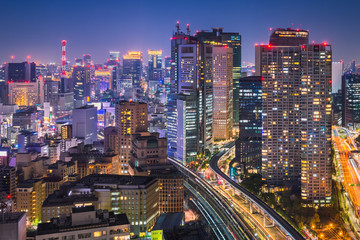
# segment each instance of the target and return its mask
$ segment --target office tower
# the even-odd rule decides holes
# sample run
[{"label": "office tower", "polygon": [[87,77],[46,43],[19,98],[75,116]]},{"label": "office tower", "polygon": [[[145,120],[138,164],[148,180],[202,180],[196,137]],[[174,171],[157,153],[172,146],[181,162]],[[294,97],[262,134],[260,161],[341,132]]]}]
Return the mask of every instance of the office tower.
[{"label": "office tower", "polygon": [[0,192],[4,192],[9,195],[10,195],[12,199],[15,199],[16,185],[16,174],[15,167],[5,166],[0,166]]},{"label": "office tower", "polygon": [[86,206],[84,207],[72,208],[72,212],[69,218],[54,218],[50,220],[50,223],[40,223],[37,228],[36,236],[36,240],[53,239],[94,239],[98,238],[103,239],[130,239],[130,224],[126,215],[124,214],[114,214],[114,212],[104,211],[96,209],[92,206]]},{"label": "office tower", "polygon": [[128,164],[131,158],[131,135],[137,132],[142,132],[147,131],[148,125],[148,107],[147,103],[121,101],[115,104],[115,115],[116,127],[118,128],[119,138],[120,142],[118,148],[118,152],[120,156],[120,174],[128,174]]},{"label": "office tower", "polygon": [[90,82],[91,80],[91,72],[89,68],[80,66],[75,66],[73,69],[73,73],[72,75],[74,87],[74,100],[78,102],[79,103],[75,107],[80,107],[90,100],[90,96],[91,86]]},{"label": "office tower", "polygon": [[37,224],[41,219],[41,207],[45,198],[45,185],[41,179],[31,179],[20,183],[18,185],[16,188],[16,207],[17,211],[22,212],[26,212],[27,219],[34,224]]},{"label": "office tower", "polygon": [[360,122],[360,106],[358,103],[360,100],[360,74],[354,74],[349,72],[342,75],[342,126],[357,129]]},{"label": "office tower", "polygon": [[160,138],[157,132],[152,133],[145,131],[147,132],[140,132],[132,134],[131,158],[129,162],[129,171],[131,175],[137,174],[136,173],[135,167],[150,166],[156,166],[168,163],[167,162],[167,144],[166,146],[167,138]]},{"label": "office tower", "polygon": [[169,82],[170,82],[170,78],[171,64],[171,57],[165,57],[164,60],[164,65],[165,69],[164,74],[164,78],[169,78]]},{"label": "office tower", "polygon": [[226,47],[219,47],[215,46],[217,47],[213,47],[213,70],[212,74],[213,80],[213,125],[212,127],[214,140],[229,140],[232,135],[233,119],[233,49]]},{"label": "office tower", "polygon": [[331,47],[325,43],[321,44],[308,44],[308,31],[287,29],[276,29],[271,34],[269,45],[256,46],[256,74],[262,77],[263,107],[262,171],[264,180],[266,180],[269,187],[281,188],[301,184],[302,199],[305,206],[325,206],[330,204],[331,200],[331,82]]},{"label": "office tower", "polygon": [[75,66],[79,66],[78,67],[80,66],[84,66],[83,61],[81,58],[75,58]]},{"label": "office tower", "polygon": [[149,88],[152,92],[156,92],[157,88],[158,83],[159,85],[159,80],[162,79],[162,50],[156,50],[158,51],[152,50],[148,50],[148,74],[149,84]]},{"label": "office tower", "polygon": [[118,51],[110,51],[109,54],[110,57],[109,58],[110,61],[114,60],[115,61],[119,61],[120,59],[120,52]]},{"label": "office tower", "polygon": [[4,214],[4,218],[2,219],[5,221],[0,221],[0,230],[1,234],[0,239],[4,240],[7,239],[25,240],[27,239],[26,232],[26,214],[23,212],[10,212]]},{"label": "office tower", "polygon": [[72,137],[72,125],[70,124],[66,125],[61,126],[61,138],[64,139],[71,139]]},{"label": "office tower", "polygon": [[240,78],[239,83],[239,137],[236,141],[236,160],[239,164],[242,172],[260,173],[262,163],[261,161],[262,151],[261,143],[262,139],[262,83],[260,76],[251,76],[249,77]]},{"label": "office tower", "polygon": [[34,63],[23,62],[21,63],[7,63],[5,67],[5,80],[9,82],[36,82],[37,78],[36,77],[36,64]]},{"label": "office tower", "polygon": [[119,135],[118,128],[113,126],[109,126],[104,129],[104,152],[114,152],[115,154],[119,154],[118,149],[119,151],[118,147],[120,142],[119,141]]},{"label": "office tower", "polygon": [[91,58],[91,55],[87,54],[84,54],[83,57],[83,62],[85,66],[89,66],[93,65]]},{"label": "office tower", "polygon": [[332,65],[332,89],[333,93],[334,93],[338,92],[341,88],[342,82],[342,76],[344,72],[344,65],[343,61],[339,61],[341,62],[333,62]]},{"label": "office tower", "polygon": [[51,79],[46,79],[44,83],[44,102],[49,102],[52,107],[54,107],[58,105],[59,87],[59,83],[58,81],[54,81]]},{"label": "office tower", "polygon": [[74,109],[72,113],[72,135],[76,138],[82,139],[84,142],[84,144],[91,144],[95,141],[97,141],[97,108],[92,105],[85,105],[85,106],[78,108]]},{"label": "office tower", "polygon": [[342,89],[341,89],[337,91],[339,92],[333,93],[332,94],[332,102],[333,116],[333,120],[332,125],[342,125],[343,117],[342,119],[343,106]]},{"label": "office tower", "polygon": [[91,189],[89,193],[94,193],[98,198],[99,205],[98,208],[110,211],[114,211],[116,214],[123,213],[127,216],[131,225],[131,232],[139,236],[144,236],[155,223],[159,215],[159,200],[158,183],[157,179],[153,177],[137,176],[109,175],[104,175],[92,174],[78,181],[79,186],[74,185],[74,187],[70,190],[73,195],[81,194],[83,188]]},{"label": "office tower", "polygon": [[123,77],[132,79],[132,84],[133,88],[140,88],[141,86],[142,72],[142,52],[130,51],[125,55],[123,57],[123,74],[122,72]]},{"label": "office tower", "polygon": [[180,31],[179,25],[177,23],[177,30],[171,40],[171,62],[170,85],[170,94],[168,95],[167,112],[168,144],[168,155],[188,164],[194,161],[199,153],[204,153],[206,148],[212,152],[212,144],[213,140],[212,133],[213,96],[212,67],[213,65],[212,46],[201,44],[200,45],[197,38],[189,35],[189,28],[186,34]]},{"label": "office tower", "polygon": [[112,69],[112,77],[111,90],[118,94],[120,93],[120,84],[119,82],[122,71],[121,72],[120,57],[120,52],[114,51],[110,51],[110,54],[109,59],[106,64],[107,67],[111,69]]},{"label": "office tower", "polygon": [[238,97],[239,89],[239,80],[241,76],[241,34],[234,32],[224,32],[222,28],[212,28],[212,32],[202,31],[198,32],[196,35],[199,39],[199,41],[205,44],[216,45],[224,45],[229,47],[233,49],[233,91],[233,122],[236,127],[239,123],[239,100],[238,102],[239,96]]},{"label": "office tower", "polygon": [[34,106],[37,104],[42,104],[44,101],[44,96],[43,83],[42,79],[37,79],[39,80],[31,81],[8,81],[8,97],[9,104],[15,104],[19,106]]},{"label": "office tower", "polygon": [[38,112],[36,109],[37,108],[30,108],[28,109],[24,109],[13,114],[13,126],[17,126],[18,127],[22,130],[27,130],[36,131],[37,129],[37,122],[39,113]]},{"label": "office tower", "polygon": [[95,70],[95,82],[99,84],[99,90],[98,94],[102,93],[107,90],[112,89],[114,89],[112,85],[113,83],[113,69],[109,68],[105,69],[99,69]]}]

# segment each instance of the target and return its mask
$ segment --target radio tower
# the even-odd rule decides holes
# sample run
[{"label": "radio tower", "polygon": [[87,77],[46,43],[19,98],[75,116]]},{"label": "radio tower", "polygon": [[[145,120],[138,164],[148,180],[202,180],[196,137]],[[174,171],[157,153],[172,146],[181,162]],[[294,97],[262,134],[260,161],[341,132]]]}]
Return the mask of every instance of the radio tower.
[{"label": "radio tower", "polygon": [[66,45],[67,41],[65,40],[63,40],[62,43],[62,58],[61,56],[62,64],[62,70],[61,74],[63,77],[66,76],[66,72],[65,68],[66,62]]}]

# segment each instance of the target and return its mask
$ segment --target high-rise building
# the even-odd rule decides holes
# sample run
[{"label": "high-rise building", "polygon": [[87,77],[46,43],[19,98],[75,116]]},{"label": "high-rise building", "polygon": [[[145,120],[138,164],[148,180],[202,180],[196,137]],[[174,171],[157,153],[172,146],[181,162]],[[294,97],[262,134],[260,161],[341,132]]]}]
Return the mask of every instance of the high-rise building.
[{"label": "high-rise building", "polygon": [[213,125],[212,127],[214,140],[229,140],[232,135],[233,123],[233,55],[233,48],[216,46],[212,48],[213,54],[213,69],[212,73],[213,81]]},{"label": "high-rise building", "polygon": [[249,77],[240,78],[239,83],[239,137],[236,141],[236,160],[239,164],[242,172],[260,172],[262,163],[262,146],[261,148],[262,134],[262,82],[260,76],[251,76]]},{"label": "high-rise building", "polygon": [[241,76],[241,34],[234,32],[224,32],[222,28],[212,28],[212,32],[205,31],[201,31],[196,34],[200,41],[205,44],[216,45],[222,45],[227,46],[233,49],[233,67],[232,71],[233,81],[232,80],[233,88],[233,116],[232,118],[234,125],[238,126],[239,122],[239,100],[238,102],[239,96],[238,97],[239,89],[239,80]]},{"label": "high-rise building", "polygon": [[157,86],[162,78],[162,50],[148,50],[148,75],[149,83],[148,83],[150,91],[155,92],[157,91]]},{"label": "high-rise building", "polygon": [[124,55],[123,58],[123,74],[122,72],[123,77],[132,79],[132,82],[133,88],[138,88],[141,86],[142,72],[142,53],[137,51],[129,51],[128,54]]},{"label": "high-rise building", "polygon": [[23,62],[21,63],[7,63],[5,67],[5,79],[6,81],[15,82],[36,82],[37,78],[36,77],[36,64],[34,63]]},{"label": "high-rise building", "polygon": [[110,61],[115,60],[115,61],[119,61],[120,59],[120,52],[118,51],[110,51],[109,54],[110,57],[109,58]]},{"label": "high-rise building", "polygon": [[83,57],[83,61],[85,66],[89,66],[93,65],[91,58],[91,55],[87,54],[84,54]]},{"label": "high-rise building", "polygon": [[346,73],[342,77],[342,126],[356,129],[360,122],[360,107],[359,103],[360,99],[360,74]]},{"label": "high-rise building", "polygon": [[15,104],[19,106],[34,106],[37,104],[42,104],[44,101],[44,96],[43,83],[42,79],[37,79],[39,80],[31,81],[8,81],[8,90],[9,104]]},{"label": "high-rise building", "polygon": [[344,72],[344,62],[342,61],[338,62],[333,62],[332,65],[332,92],[334,93],[338,92],[341,88],[342,84],[342,76]]},{"label": "high-rise building", "polygon": [[75,66],[73,69],[73,75],[72,73],[73,78],[74,92],[74,100],[78,102],[77,106],[75,107],[80,107],[90,100],[91,82],[91,72],[90,68],[86,67],[79,66]]},{"label": "high-rise building", "polygon": [[[177,30],[171,40],[171,61],[170,84],[170,95],[168,95],[167,111],[168,145],[168,155],[176,158],[180,161],[187,163],[194,161],[199,153],[204,153],[206,148],[212,152],[212,147],[213,137],[212,133],[213,101],[213,84],[212,80],[213,52],[213,46],[203,44],[199,43],[197,38],[189,35],[189,28],[186,34],[180,31],[179,25],[177,25]],[[189,128],[185,129],[186,124]]]},{"label": "high-rise building", "polygon": [[120,174],[128,174],[128,165],[131,158],[131,135],[137,132],[142,132],[147,131],[148,125],[148,106],[146,103],[136,102],[131,102],[121,101],[115,104],[115,116],[116,126],[118,130],[119,136],[119,142],[118,151],[120,158]]},{"label": "high-rise building", "polygon": [[85,105],[85,106],[78,108],[74,109],[72,112],[72,133],[73,137],[81,139],[84,141],[84,144],[91,144],[95,141],[97,141],[97,108],[91,105]]},{"label": "high-rise building", "polygon": [[13,199],[15,199],[16,185],[16,174],[15,167],[5,166],[0,166],[0,192],[4,192],[9,195]]},{"label": "high-rise building", "polygon": [[325,43],[321,44],[308,44],[308,31],[288,29],[276,29],[271,34],[269,45],[261,45],[256,47],[256,74],[262,77],[263,109],[262,168],[263,177],[269,187],[281,188],[296,185],[301,185],[302,199],[305,206],[324,206],[330,204],[331,200],[331,94],[331,46]]}]

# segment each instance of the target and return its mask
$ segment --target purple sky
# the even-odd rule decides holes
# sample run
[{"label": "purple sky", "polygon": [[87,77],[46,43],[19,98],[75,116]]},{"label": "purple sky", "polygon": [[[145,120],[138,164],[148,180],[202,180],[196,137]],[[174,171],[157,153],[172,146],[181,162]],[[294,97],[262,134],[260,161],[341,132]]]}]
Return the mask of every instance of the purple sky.
[{"label": "purple sky", "polygon": [[118,0],[96,1],[91,0],[85,1],[80,0],[74,1],[67,0],[57,1],[53,0],[33,1],[3,1],[0,10],[0,62],[10,61],[10,56],[14,54],[16,62],[20,62],[30,55],[34,61],[43,63],[52,62],[60,63],[61,45],[61,40],[66,39],[68,43],[67,53],[69,60],[73,61],[75,57],[79,57],[87,53],[92,55],[95,63],[103,63],[108,57],[108,50],[118,50],[123,54],[129,50],[140,50],[145,52],[149,49],[160,49],[164,50],[164,56],[169,55],[171,34],[175,28],[175,24],[178,19],[183,29],[188,22],[192,31],[201,30],[208,30],[212,27],[224,27],[226,31],[239,32],[243,37],[242,57],[244,61],[254,62],[254,44],[268,41],[269,33],[268,28],[285,27],[301,28],[310,30],[310,39],[319,42],[326,41],[333,45],[333,61],[343,59],[347,64],[351,59],[360,60],[360,52],[359,41],[360,3],[355,0],[341,2],[333,0],[323,1],[304,0],[300,1],[276,0],[238,1],[190,1],[186,0],[180,1],[144,1],[140,0],[132,1]]}]

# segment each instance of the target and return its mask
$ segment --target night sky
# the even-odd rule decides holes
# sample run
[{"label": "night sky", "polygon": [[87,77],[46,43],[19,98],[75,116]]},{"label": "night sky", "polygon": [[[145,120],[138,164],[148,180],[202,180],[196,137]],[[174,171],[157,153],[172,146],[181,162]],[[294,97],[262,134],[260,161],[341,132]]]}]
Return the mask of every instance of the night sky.
[{"label": "night sky", "polygon": [[73,63],[75,57],[80,57],[84,54],[92,54],[95,63],[103,63],[108,57],[108,50],[118,50],[123,54],[129,50],[140,50],[145,52],[149,49],[162,49],[165,56],[170,54],[170,38],[175,28],[176,21],[179,20],[183,30],[188,22],[193,33],[197,30],[209,30],[213,27],[224,27],[226,31],[240,32],[243,39],[243,61],[254,62],[254,43],[267,43],[269,36],[269,28],[284,27],[300,28],[310,30],[310,40],[317,42],[326,41],[333,45],[333,60],[338,62],[341,58],[347,63],[354,59],[360,62],[360,49],[359,45],[360,35],[360,1],[352,0],[348,1],[328,0],[307,0],[291,1],[287,0],[215,1],[184,0],[180,1],[168,0],[141,1],[109,0],[99,1],[66,0],[58,1],[52,0],[40,1],[0,0],[0,62],[10,61],[10,56],[14,54],[16,62],[23,61],[29,54],[34,61],[42,63],[53,62],[60,63],[61,43],[63,39],[68,40],[67,55],[68,59]]}]

